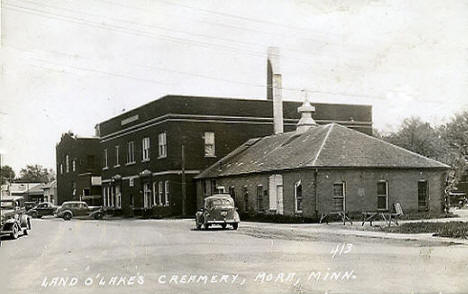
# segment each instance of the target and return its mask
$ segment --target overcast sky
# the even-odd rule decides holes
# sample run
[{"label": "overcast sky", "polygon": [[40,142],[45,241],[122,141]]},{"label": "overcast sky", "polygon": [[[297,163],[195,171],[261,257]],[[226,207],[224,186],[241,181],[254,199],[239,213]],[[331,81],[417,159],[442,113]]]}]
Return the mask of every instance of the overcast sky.
[{"label": "overcast sky", "polygon": [[360,0],[344,1],[258,1],[92,0],[2,0],[0,108],[0,147],[5,164],[11,165],[17,172],[27,164],[38,164],[55,169],[55,146],[63,132],[70,130],[83,136],[94,135],[94,124],[167,94],[205,95],[225,97],[266,98],[266,54],[268,46],[278,46],[281,52],[280,62],[285,100],[301,100],[300,90],[304,88],[311,92],[311,100],[317,102],[367,104],[373,105],[374,127],[385,131],[394,130],[405,117],[418,116],[437,125],[446,121],[457,111],[468,110],[468,1],[395,0],[387,1]]}]

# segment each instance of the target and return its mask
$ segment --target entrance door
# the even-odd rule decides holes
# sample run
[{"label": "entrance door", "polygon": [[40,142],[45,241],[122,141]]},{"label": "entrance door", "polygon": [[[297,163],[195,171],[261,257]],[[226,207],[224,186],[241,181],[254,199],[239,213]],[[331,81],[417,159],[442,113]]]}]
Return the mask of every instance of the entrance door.
[{"label": "entrance door", "polygon": [[277,202],[277,213],[281,215],[284,213],[283,200],[283,187],[282,185],[278,185],[276,186]]}]

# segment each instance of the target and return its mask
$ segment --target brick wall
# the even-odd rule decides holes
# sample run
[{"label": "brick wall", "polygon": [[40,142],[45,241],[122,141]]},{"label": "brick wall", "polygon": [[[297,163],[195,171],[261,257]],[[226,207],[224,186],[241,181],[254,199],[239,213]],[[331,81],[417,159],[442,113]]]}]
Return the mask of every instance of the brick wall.
[{"label": "brick wall", "polygon": [[[346,211],[360,213],[364,211],[377,211],[377,181],[386,181],[388,185],[388,208],[391,209],[393,203],[399,202],[406,213],[418,211],[418,181],[425,180],[428,184],[428,207],[430,211],[437,212],[441,210],[441,202],[445,180],[445,171],[436,170],[376,169],[342,169],[338,170],[312,170],[301,170],[282,172],[283,182],[283,199],[284,215],[292,216],[297,215],[314,219],[319,213],[326,213],[334,210],[333,195],[333,183],[346,182]],[[216,185],[225,187],[228,192],[230,186],[235,186],[236,203],[240,212],[245,212],[244,186],[246,187],[249,197],[249,212],[259,212],[257,201],[257,186],[262,185],[263,189],[268,191],[268,179],[271,174],[256,174],[252,175],[229,177],[216,179]],[[302,185],[303,205],[302,213],[296,213],[295,192],[295,185],[300,180]],[[212,195],[211,191],[204,195],[203,190],[204,181],[198,180],[197,185],[197,208],[201,207],[205,196]],[[260,213],[275,213],[268,210],[268,193],[263,199],[263,208]],[[315,176],[317,180],[317,185],[315,185]]]}]

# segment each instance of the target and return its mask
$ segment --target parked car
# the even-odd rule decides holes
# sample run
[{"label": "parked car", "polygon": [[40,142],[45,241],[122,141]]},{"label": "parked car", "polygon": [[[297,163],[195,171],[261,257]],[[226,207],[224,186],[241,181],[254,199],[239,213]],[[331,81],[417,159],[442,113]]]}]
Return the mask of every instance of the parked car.
[{"label": "parked car", "polygon": [[196,228],[199,229],[203,228],[208,229],[212,225],[220,225],[224,229],[227,225],[231,225],[235,231],[237,230],[240,220],[239,215],[236,208],[235,209],[234,201],[229,194],[217,194],[205,198],[204,203],[204,207],[197,212],[195,218],[196,224]]},{"label": "parked car", "polygon": [[82,218],[85,217],[92,217],[95,219],[102,219],[104,213],[101,206],[88,206],[86,202],[78,201],[69,201],[63,203],[56,211],[55,215],[65,220],[69,220],[74,217]]},{"label": "parked car", "polygon": [[44,202],[39,204],[27,211],[27,214],[33,217],[34,218],[41,218],[42,216],[53,215],[58,207],[53,204],[49,202]]},{"label": "parked car", "polygon": [[28,202],[24,202],[24,206],[26,211],[30,210],[31,209],[38,204],[36,202],[26,201]]},{"label": "parked car", "polygon": [[29,230],[31,230],[31,221],[30,217],[25,213],[24,202],[23,197],[17,196],[3,196],[0,202],[0,235],[8,234],[13,239],[18,239],[20,231],[25,235],[27,235]]}]

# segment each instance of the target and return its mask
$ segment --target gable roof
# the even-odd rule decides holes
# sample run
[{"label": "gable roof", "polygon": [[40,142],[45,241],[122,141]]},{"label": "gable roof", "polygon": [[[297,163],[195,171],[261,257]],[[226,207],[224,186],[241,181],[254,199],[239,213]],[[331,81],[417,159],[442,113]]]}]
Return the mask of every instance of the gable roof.
[{"label": "gable roof", "polygon": [[337,124],[333,123],[312,128],[301,134],[291,132],[259,138],[249,140],[196,177],[198,179],[220,177],[245,174],[305,168],[437,168],[447,169],[449,166],[379,139]]}]

